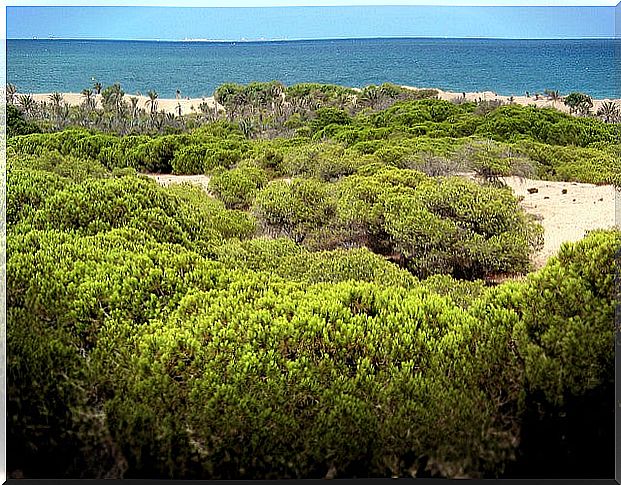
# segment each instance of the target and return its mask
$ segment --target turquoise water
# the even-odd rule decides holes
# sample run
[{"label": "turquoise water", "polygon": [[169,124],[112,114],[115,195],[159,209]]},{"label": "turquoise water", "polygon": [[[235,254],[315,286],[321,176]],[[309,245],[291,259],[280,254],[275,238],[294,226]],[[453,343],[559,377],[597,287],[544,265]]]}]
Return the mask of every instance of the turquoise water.
[{"label": "turquoise water", "polygon": [[92,85],[93,77],[104,85],[119,81],[127,93],[146,92],[153,89],[163,98],[174,97],[178,88],[184,96],[196,97],[210,95],[221,83],[280,80],[286,84],[302,82],[332,83],[356,87],[387,82],[420,87],[436,87],[457,92],[490,90],[505,95],[521,95],[525,92],[543,92],[544,88],[557,89],[563,93],[582,91],[596,98],[621,97],[618,74],[621,55],[621,40],[508,40],[486,39],[347,39],[273,42],[217,42],[88,41],[78,40],[7,40],[7,81],[16,84],[20,92],[77,92]]}]

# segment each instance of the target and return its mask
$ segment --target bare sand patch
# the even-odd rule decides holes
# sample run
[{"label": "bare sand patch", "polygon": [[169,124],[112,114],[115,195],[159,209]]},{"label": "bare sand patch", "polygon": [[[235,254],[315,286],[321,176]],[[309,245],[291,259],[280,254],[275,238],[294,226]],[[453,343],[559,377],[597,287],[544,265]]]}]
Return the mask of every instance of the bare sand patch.
[{"label": "bare sand patch", "polygon": [[620,223],[616,218],[616,205],[621,203],[621,192],[615,190],[614,186],[606,185],[601,186],[589,184],[569,182],[559,182],[525,179],[517,177],[508,177],[503,179],[513,190],[516,196],[522,196],[521,205],[526,212],[536,216],[544,228],[544,248],[532,258],[536,268],[544,265],[548,258],[556,254],[564,242],[574,242],[583,238],[587,232],[596,229],[606,229],[611,228]]},{"label": "bare sand patch", "polygon": [[210,176],[206,175],[183,175],[161,174],[143,174],[153,179],[161,185],[164,186],[169,186],[175,184],[189,183],[197,186],[201,188],[206,192],[209,193],[209,186]]}]

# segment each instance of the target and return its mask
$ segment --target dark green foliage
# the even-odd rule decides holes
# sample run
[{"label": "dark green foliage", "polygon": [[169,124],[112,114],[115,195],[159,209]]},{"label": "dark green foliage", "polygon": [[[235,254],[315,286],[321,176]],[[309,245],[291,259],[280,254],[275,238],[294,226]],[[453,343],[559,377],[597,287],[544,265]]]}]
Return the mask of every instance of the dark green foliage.
[{"label": "dark green foliage", "polygon": [[131,165],[147,172],[156,173],[171,173],[173,169],[173,160],[176,149],[180,146],[180,138],[173,135],[169,135],[156,138],[140,144],[134,147],[127,155],[133,162]]},{"label": "dark green foliage", "polygon": [[619,133],[618,127],[606,124],[598,120],[589,118],[577,118],[549,108],[540,108],[512,105],[501,107],[486,116],[483,123],[478,126],[476,133],[480,135],[489,135],[493,138],[500,141],[511,141],[521,136],[552,145],[566,145],[587,146],[592,143],[603,141],[608,142],[614,142]]},{"label": "dark green foliage", "polygon": [[20,135],[25,135],[38,132],[39,131],[36,125],[25,120],[20,110],[12,104],[6,104],[6,132],[7,138],[9,138]]},{"label": "dark green foliage", "polygon": [[571,395],[582,395],[598,386],[613,382],[614,338],[614,315],[618,289],[615,290],[615,264],[621,249],[621,233],[612,231],[595,231],[578,244],[565,244],[556,257],[552,258],[543,270],[528,277],[526,284],[519,286],[505,285],[493,296],[495,303],[518,314],[521,323],[514,328],[516,342],[526,369],[527,391],[531,393],[541,392],[550,403],[562,404],[564,398]]},{"label": "dark green foliage", "polygon": [[195,140],[205,140],[182,146],[176,151],[172,162],[172,171],[176,174],[201,174],[208,173],[217,168],[231,168],[242,159],[242,154],[250,148],[246,143],[235,137],[220,138],[216,137],[201,137],[195,136]]},{"label": "dark green foliage", "polygon": [[[343,225],[349,229],[349,237],[381,253],[394,251],[400,256],[402,263],[417,275],[424,277],[436,273],[452,274],[459,277],[474,278],[496,273],[525,272],[529,266],[528,258],[531,250],[540,244],[541,229],[518,208],[517,201],[509,191],[480,186],[458,178],[432,179],[415,170],[381,169],[372,175],[356,176],[344,180],[339,185],[338,217]],[[374,167],[369,165],[368,172],[373,173]]]},{"label": "dark green foliage", "polygon": [[564,100],[564,104],[570,107],[570,111],[584,115],[588,115],[593,105],[592,98],[586,94],[577,92],[573,92],[566,96]]},{"label": "dark green foliage", "polygon": [[330,125],[346,125],[352,123],[352,118],[345,112],[343,110],[331,107],[327,107],[318,109],[315,114],[315,118],[310,123],[310,127],[313,133],[316,133]]}]

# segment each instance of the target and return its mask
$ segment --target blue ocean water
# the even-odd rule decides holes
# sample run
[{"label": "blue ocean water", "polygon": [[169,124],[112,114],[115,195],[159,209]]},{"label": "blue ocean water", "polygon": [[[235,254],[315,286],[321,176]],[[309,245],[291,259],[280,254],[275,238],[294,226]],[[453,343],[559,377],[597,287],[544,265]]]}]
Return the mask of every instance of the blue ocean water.
[{"label": "blue ocean water", "polygon": [[525,92],[541,92],[545,89],[557,89],[563,93],[582,91],[596,98],[621,98],[620,76],[621,40],[603,39],[557,40],[443,39],[396,39],[392,38],[261,42],[185,42],[77,40],[7,40],[7,81],[15,84],[20,92],[77,92],[92,85],[93,78],[105,85],[119,81],[127,93],[157,91],[162,98],[174,97],[178,88],[184,97],[209,96],[221,83],[280,80],[288,85],[300,82],[331,83],[355,87],[386,82],[422,87],[436,87],[457,92],[490,90],[505,95],[521,95]]}]

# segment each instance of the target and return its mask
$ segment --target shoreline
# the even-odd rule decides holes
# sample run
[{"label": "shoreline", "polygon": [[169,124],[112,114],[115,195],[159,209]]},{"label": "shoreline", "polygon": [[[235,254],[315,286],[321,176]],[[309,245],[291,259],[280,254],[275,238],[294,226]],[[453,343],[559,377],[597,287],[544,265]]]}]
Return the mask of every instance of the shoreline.
[{"label": "shoreline", "polygon": [[[200,114],[199,105],[205,101],[212,110],[217,105],[218,109],[223,111],[224,107],[216,103],[215,99],[212,95],[208,97],[190,98],[157,98],[157,111],[163,111],[166,113],[179,114],[178,108],[181,107],[181,115],[187,115],[193,113]],[[64,102],[71,106],[78,106],[84,102],[84,96],[80,93],[65,92],[61,94]],[[130,97],[138,98],[138,108],[143,109],[149,112],[150,108],[148,104],[149,97],[141,94],[134,94],[126,93],[123,99],[129,102]],[[38,103],[45,102],[49,103],[50,99],[51,93],[17,93],[16,97],[29,94]],[[94,95],[97,108],[101,108],[102,95]]]},{"label": "shoreline", "polygon": [[[401,87],[414,90],[431,89],[438,91],[438,98],[444,100],[451,101],[465,97],[466,101],[472,102],[483,101],[501,101],[506,104],[511,103],[526,106],[534,106],[538,108],[553,108],[565,113],[570,114],[570,109],[560,100],[555,101],[543,96],[535,97],[533,92],[528,98],[526,95],[514,96],[501,95],[491,91],[469,92],[462,93],[442,90],[438,88],[428,88],[408,86],[403,85]],[[609,102],[618,103],[621,107],[621,98],[604,98],[598,99],[592,98],[593,104],[592,111],[596,113],[603,103]]]},{"label": "shoreline", "polygon": [[[454,92],[431,87],[418,87],[401,85],[401,87],[412,90],[435,89],[438,93],[438,99],[449,101],[461,99],[465,96],[465,100],[470,102],[485,101],[500,101],[506,104],[511,103],[524,106],[534,106],[538,108],[552,108],[569,114],[569,107],[564,104],[562,100],[555,101],[542,96],[536,99],[534,95],[509,96],[498,94],[492,91],[466,92]],[[224,107],[216,102],[214,96],[174,98],[157,98],[158,110],[178,115],[181,107],[181,115],[196,114],[200,113],[199,105],[205,101],[211,109],[217,106],[218,110],[224,111]],[[63,99],[69,106],[78,106],[84,101],[84,97],[81,93],[66,92],[62,93]],[[138,98],[138,107],[148,111],[147,102],[150,98],[142,94],[134,94],[126,93],[124,99],[128,100],[132,97]],[[593,99],[592,112],[596,113],[603,103],[608,102],[616,103],[621,107],[621,98]],[[17,93],[16,96],[29,95],[37,102],[50,102],[50,93]],[[101,108],[101,95],[95,95],[97,108]]]}]

